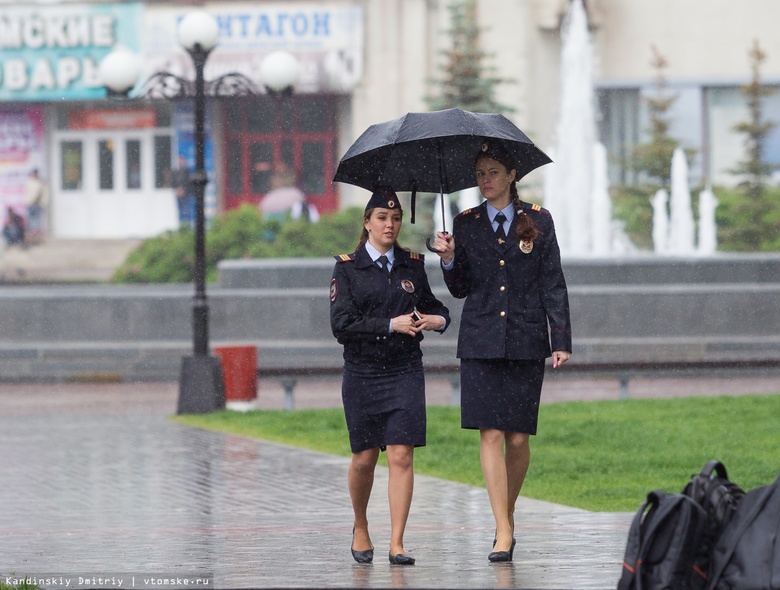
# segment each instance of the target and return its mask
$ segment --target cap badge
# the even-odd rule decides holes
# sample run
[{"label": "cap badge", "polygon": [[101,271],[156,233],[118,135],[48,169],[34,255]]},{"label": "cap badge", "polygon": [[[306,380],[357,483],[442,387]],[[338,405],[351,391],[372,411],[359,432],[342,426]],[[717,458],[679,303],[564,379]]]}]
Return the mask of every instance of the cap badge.
[{"label": "cap badge", "polygon": [[395,202],[393,200],[389,200],[387,204],[388,204],[388,208],[390,208],[391,209],[395,207]]},{"label": "cap badge", "polygon": [[484,142],[481,147],[481,151],[483,152],[487,152],[489,148],[489,144],[488,142]]}]

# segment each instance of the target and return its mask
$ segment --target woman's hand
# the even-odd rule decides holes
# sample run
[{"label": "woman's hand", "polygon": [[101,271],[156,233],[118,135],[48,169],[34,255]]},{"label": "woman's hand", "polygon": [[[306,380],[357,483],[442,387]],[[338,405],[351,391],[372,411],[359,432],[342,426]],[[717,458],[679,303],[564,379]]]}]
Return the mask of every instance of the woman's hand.
[{"label": "woman's hand", "polygon": [[450,264],[454,258],[455,246],[455,241],[452,234],[441,232],[437,232],[436,237],[433,242],[432,246],[445,264]]},{"label": "woman's hand", "polygon": [[445,327],[446,321],[442,316],[437,315],[425,314],[418,312],[416,313],[421,318],[416,321],[416,327],[420,330],[424,330],[431,331],[440,330]]},{"label": "woman's hand", "polygon": [[556,368],[563,364],[571,358],[571,353],[567,351],[554,351],[552,354],[552,363],[553,368]]},{"label": "woman's hand", "polygon": [[392,328],[394,332],[414,336],[421,330],[416,324],[412,313],[411,313],[398,316],[392,319]]}]

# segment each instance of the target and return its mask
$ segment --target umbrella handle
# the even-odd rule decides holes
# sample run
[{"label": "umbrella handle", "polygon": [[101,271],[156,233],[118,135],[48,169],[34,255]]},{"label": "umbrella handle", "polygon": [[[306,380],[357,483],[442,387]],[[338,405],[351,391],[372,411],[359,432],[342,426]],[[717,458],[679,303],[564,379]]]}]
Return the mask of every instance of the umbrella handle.
[{"label": "umbrella handle", "polygon": [[[430,238],[426,238],[426,246],[428,250],[435,253],[439,253],[439,251],[433,248],[431,244],[431,240]],[[449,233],[446,231],[441,232],[446,235]]]}]

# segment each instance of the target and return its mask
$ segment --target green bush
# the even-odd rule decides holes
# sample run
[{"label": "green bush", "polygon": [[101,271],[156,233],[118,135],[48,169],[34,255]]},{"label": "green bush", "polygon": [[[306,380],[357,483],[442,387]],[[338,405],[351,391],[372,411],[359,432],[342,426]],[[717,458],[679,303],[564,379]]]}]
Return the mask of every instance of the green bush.
[{"label": "green bush", "polygon": [[[245,205],[216,216],[207,231],[205,245],[207,281],[217,280],[217,263],[226,259],[305,257],[322,257],[353,251],[359,237],[362,210],[358,208],[347,209],[333,214],[323,214],[318,224],[288,219],[264,219],[255,206]],[[194,232],[187,226],[179,229],[145,240],[114,273],[113,281],[119,283],[184,283],[193,281],[194,247]]]}]

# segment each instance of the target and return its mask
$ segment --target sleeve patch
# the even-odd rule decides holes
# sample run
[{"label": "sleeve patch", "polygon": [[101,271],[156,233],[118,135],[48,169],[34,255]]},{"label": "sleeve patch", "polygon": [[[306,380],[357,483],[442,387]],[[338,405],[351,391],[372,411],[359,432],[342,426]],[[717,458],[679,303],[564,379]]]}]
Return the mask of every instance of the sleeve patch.
[{"label": "sleeve patch", "polygon": [[334,277],[331,281],[330,286],[330,299],[331,303],[335,302],[336,300],[338,291],[337,282],[335,278]]}]

